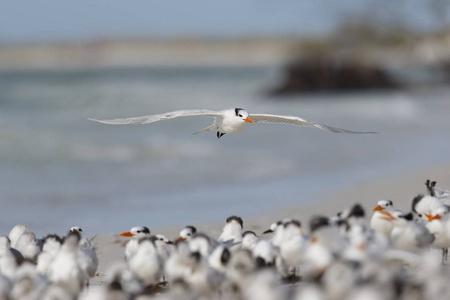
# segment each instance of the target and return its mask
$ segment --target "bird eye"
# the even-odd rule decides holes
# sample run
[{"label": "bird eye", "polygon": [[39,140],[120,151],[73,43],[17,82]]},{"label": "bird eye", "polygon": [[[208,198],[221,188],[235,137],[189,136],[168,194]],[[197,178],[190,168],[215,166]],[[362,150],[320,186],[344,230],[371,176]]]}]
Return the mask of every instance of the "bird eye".
[{"label": "bird eye", "polygon": [[422,214],[417,215],[421,218],[422,216]]},{"label": "bird eye", "polygon": [[192,234],[189,233],[186,235],[190,236]]},{"label": "bird eye", "polygon": [[240,115],[239,113],[239,117],[242,117],[241,113]]}]

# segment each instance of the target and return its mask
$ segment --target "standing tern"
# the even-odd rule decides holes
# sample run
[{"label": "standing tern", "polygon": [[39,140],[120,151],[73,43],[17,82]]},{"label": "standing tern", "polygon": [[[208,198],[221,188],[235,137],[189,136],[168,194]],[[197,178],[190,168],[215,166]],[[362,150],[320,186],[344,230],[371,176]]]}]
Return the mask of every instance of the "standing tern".
[{"label": "standing tern", "polygon": [[379,200],[376,206],[373,210],[374,214],[372,216],[370,223],[370,227],[377,232],[386,236],[389,237],[391,233],[392,229],[394,225],[393,221],[397,219],[392,215],[396,211],[391,200]]},{"label": "standing tern", "polygon": [[240,243],[242,242],[243,220],[237,216],[231,216],[226,219],[226,223],[223,228],[223,230],[218,240],[221,243],[225,244],[230,247],[230,250],[240,249],[241,247]]},{"label": "standing tern", "polygon": [[225,134],[239,134],[244,128],[247,123],[252,123],[259,122],[285,124],[300,126],[313,127],[336,133],[357,134],[373,134],[377,132],[366,132],[352,131],[333,127],[309,121],[296,116],[292,116],[268,114],[250,114],[245,110],[241,108],[236,108],[217,111],[202,109],[181,110],[159,114],[138,117],[109,119],[88,119],[90,120],[106,124],[118,125],[129,124],[147,124],[180,117],[195,116],[204,116],[211,117],[215,119],[213,124],[195,133],[211,131],[216,131],[218,139]]},{"label": "standing tern", "polygon": [[143,226],[136,226],[130,229],[130,231],[121,233],[118,235],[132,238],[129,241],[126,245],[125,252],[125,259],[128,261],[137,251],[139,244],[139,240],[143,238],[150,237],[150,231],[147,227]]}]

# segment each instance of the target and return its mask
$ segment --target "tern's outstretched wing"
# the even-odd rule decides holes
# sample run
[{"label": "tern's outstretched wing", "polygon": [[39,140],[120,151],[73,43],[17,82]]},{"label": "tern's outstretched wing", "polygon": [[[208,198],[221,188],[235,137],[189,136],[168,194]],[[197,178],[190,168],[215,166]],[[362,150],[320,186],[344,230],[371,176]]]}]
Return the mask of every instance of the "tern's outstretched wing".
[{"label": "tern's outstretched wing", "polygon": [[194,116],[202,116],[217,117],[222,116],[220,112],[202,109],[194,109],[190,110],[181,110],[160,114],[152,115],[137,117],[126,118],[108,119],[103,119],[101,120],[88,118],[90,120],[106,124],[120,125],[127,124],[147,124],[159,121],[177,118],[179,117]]},{"label": "tern's outstretched wing", "polygon": [[268,114],[250,114],[249,117],[255,122],[277,123],[280,124],[287,124],[299,126],[314,127],[324,130],[336,133],[355,134],[375,134],[378,132],[366,132],[352,131],[333,127],[313,122],[294,116],[288,116]]}]

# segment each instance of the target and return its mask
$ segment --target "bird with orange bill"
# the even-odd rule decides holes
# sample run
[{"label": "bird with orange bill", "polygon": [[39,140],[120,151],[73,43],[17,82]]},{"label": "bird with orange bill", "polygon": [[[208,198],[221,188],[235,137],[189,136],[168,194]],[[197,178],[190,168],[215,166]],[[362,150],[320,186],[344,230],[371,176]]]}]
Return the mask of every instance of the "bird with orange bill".
[{"label": "bird with orange bill", "polygon": [[393,227],[393,222],[396,218],[393,215],[396,211],[393,206],[393,202],[390,200],[381,200],[377,202],[377,206],[373,209],[374,213],[372,216],[370,223],[370,227],[377,232],[386,236],[389,237]]},{"label": "bird with orange bill", "polygon": [[174,242],[184,241],[182,240],[187,241],[191,240],[193,236],[197,233],[197,231],[196,227],[189,225],[187,226],[181,230],[178,239]]},{"label": "bird with orange bill", "polygon": [[429,214],[425,214],[428,220],[426,226],[430,233],[434,235],[435,239],[431,246],[437,249],[442,249],[442,264],[447,260],[448,253],[448,249],[450,246],[450,224],[449,211],[448,207],[440,207],[433,212]]},{"label": "bird with orange bill", "polygon": [[106,124],[118,125],[129,124],[148,124],[160,121],[182,117],[193,116],[205,116],[214,118],[213,124],[195,133],[211,131],[216,131],[217,138],[221,137],[225,134],[237,134],[241,133],[247,124],[259,122],[279,124],[286,124],[298,126],[313,127],[334,133],[357,134],[373,134],[377,132],[366,132],[352,131],[333,127],[309,121],[296,116],[292,116],[268,114],[252,114],[241,108],[236,108],[217,111],[202,109],[197,109],[181,110],[158,114],[139,117],[108,119],[88,119],[90,120]]},{"label": "bird with orange bill", "polygon": [[130,231],[124,232],[119,234],[119,236],[130,237],[132,238],[129,241],[126,245],[125,252],[125,259],[128,261],[137,251],[139,244],[139,240],[143,238],[150,237],[150,231],[147,227],[143,226],[136,226],[132,228],[131,227]]}]

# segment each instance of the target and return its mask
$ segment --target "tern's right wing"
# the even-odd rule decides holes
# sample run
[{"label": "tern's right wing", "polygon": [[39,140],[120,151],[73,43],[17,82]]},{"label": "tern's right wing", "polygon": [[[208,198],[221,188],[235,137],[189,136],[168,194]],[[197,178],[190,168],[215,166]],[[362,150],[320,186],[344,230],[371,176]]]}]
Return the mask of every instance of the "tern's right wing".
[{"label": "tern's right wing", "polygon": [[120,125],[127,124],[147,124],[159,121],[177,118],[179,117],[194,116],[199,116],[218,117],[222,115],[220,112],[202,109],[193,109],[191,110],[181,110],[160,114],[152,115],[137,117],[126,118],[108,119],[94,119],[88,118],[90,120],[106,124]]}]

